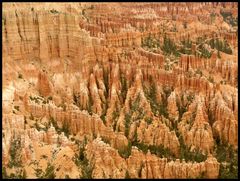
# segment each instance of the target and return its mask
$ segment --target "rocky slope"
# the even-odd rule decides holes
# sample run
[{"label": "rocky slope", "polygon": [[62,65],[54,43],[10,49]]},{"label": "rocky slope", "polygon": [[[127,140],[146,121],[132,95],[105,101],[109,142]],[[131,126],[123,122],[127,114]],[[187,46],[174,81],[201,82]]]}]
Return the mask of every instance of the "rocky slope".
[{"label": "rocky slope", "polygon": [[237,3],[64,3],[3,3],[2,31],[3,81],[2,95],[3,115],[2,121],[3,127],[2,133],[3,177],[8,178],[237,178],[238,132],[238,70],[237,55],[238,51],[237,16]]}]

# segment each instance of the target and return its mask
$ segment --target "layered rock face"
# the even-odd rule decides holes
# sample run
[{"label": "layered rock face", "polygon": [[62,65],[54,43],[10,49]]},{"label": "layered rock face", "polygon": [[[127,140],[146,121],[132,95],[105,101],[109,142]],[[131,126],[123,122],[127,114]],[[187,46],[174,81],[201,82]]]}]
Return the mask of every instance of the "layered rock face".
[{"label": "layered rock face", "polygon": [[37,82],[39,90],[39,93],[44,96],[47,96],[51,94],[52,85],[49,83],[47,76],[45,73],[41,73],[41,71],[38,76],[38,82]]},{"label": "layered rock face", "polygon": [[213,149],[214,143],[212,131],[212,129],[208,122],[206,112],[203,110],[204,108],[201,101],[199,97],[195,98],[195,99],[199,98],[198,101],[192,103],[189,107],[189,111],[183,114],[182,120],[179,124],[178,127],[180,131],[184,138],[185,143],[190,146],[199,148],[205,151],[205,152],[209,152]]},{"label": "layered rock face", "polygon": [[175,161],[169,161],[165,158],[159,158],[155,155],[149,152],[145,154],[140,151],[135,147],[132,148],[130,157],[126,159],[121,158],[116,150],[115,150],[105,143],[99,138],[97,138],[86,146],[86,150],[88,159],[91,160],[90,164],[98,166],[93,169],[93,178],[105,177],[106,178],[124,178],[127,171],[130,178],[179,178],[194,178],[198,176],[203,172],[207,178],[216,178],[218,174],[219,164],[216,159],[210,155],[205,162],[196,163],[181,161],[178,159]]},{"label": "layered rock face", "polygon": [[2,151],[3,177],[8,178],[178,178],[236,178],[238,165],[236,161],[238,146],[238,85],[237,80],[238,70],[237,55],[238,51],[237,34],[237,3],[58,3],[3,3],[2,33],[3,73],[2,103],[3,109]]},{"label": "layered rock face", "polygon": [[61,7],[58,13],[51,11],[51,6],[46,6],[49,11],[45,11],[41,8],[33,7],[35,6],[30,4],[23,8],[18,11],[14,9],[20,4],[12,5],[6,5],[6,9],[9,8],[13,8],[14,11],[6,11],[4,14],[4,30],[3,34],[4,38],[3,42],[7,44],[6,47],[6,54],[12,57],[12,59],[17,60],[27,59],[37,57],[41,59],[41,61],[46,61],[50,58],[63,57],[70,57],[80,59],[84,59],[84,57],[91,57],[85,52],[93,53],[91,39],[87,39],[86,37],[90,37],[86,31],[80,29],[78,25],[78,18],[72,15],[61,12]]}]

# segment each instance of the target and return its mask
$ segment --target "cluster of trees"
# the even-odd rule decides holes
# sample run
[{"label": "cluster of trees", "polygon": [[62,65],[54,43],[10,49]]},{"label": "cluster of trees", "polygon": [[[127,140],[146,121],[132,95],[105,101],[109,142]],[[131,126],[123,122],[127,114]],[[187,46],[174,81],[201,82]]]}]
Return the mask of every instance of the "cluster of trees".
[{"label": "cluster of trees", "polygon": [[125,174],[125,179],[130,179],[131,178],[129,174],[128,169]]},{"label": "cluster of trees", "polygon": [[122,149],[118,149],[118,152],[121,157],[126,159],[127,158],[131,155],[132,145],[131,141],[128,141],[128,146],[127,147]]},{"label": "cluster of trees", "polygon": [[197,45],[202,44],[204,43],[207,37],[205,36],[200,36],[202,37],[197,37],[196,42]]},{"label": "cluster of trees", "polygon": [[178,100],[176,103],[178,108],[179,116],[179,120],[181,120],[182,116],[187,110],[186,106],[181,105],[182,102],[183,104],[184,99],[183,95],[184,96],[183,94],[181,97],[181,104]]},{"label": "cluster of trees", "polygon": [[128,113],[126,113],[125,116],[125,135],[127,138],[129,134],[129,130],[131,121],[131,115]]},{"label": "cluster of trees", "polygon": [[183,39],[185,40],[181,41],[182,45],[183,45],[187,48],[191,48],[192,46],[192,41],[188,38],[187,40]]},{"label": "cluster of trees", "polygon": [[8,174],[5,167],[3,165],[2,170],[2,178],[5,179],[26,179],[27,177],[26,170],[24,169],[20,169],[16,170],[16,174],[12,173],[9,175]]},{"label": "cluster of trees", "polygon": [[[77,93],[73,93],[73,99],[74,103],[72,103],[79,107],[80,110],[83,110],[83,108],[80,101],[80,97]],[[93,101],[91,95],[89,95],[88,105],[87,109],[90,115],[92,115],[92,110],[91,110],[93,103]],[[65,104],[61,104],[61,108],[62,106],[65,112],[66,109],[66,105]]]},{"label": "cluster of trees", "polygon": [[221,11],[220,12],[220,13],[223,17],[224,21],[231,25],[232,26],[238,26],[238,17],[235,18],[233,17],[231,12]]},{"label": "cluster of trees", "polygon": [[227,165],[223,165],[222,163],[220,164],[219,177],[221,179],[234,179],[238,178],[238,160],[236,157],[231,163]]},{"label": "cluster of trees", "polygon": [[164,36],[164,40],[163,45],[161,48],[161,49],[164,53],[166,55],[170,55],[172,54],[177,57],[180,57],[180,53],[178,52],[176,44],[169,38],[166,36]]},{"label": "cluster of trees", "polygon": [[35,103],[39,104],[41,100],[43,104],[49,103],[50,100],[52,100],[52,96],[50,96],[46,99],[42,97],[35,97],[29,96],[29,97],[31,101],[35,101]]},{"label": "cluster of trees", "polygon": [[55,167],[48,162],[47,167],[45,171],[42,171],[42,169],[35,169],[35,173],[37,177],[41,179],[46,179],[44,178],[49,179],[54,179],[56,176],[54,169],[55,171]]},{"label": "cluster of trees", "polygon": [[79,100],[79,95],[78,95],[74,93],[73,94],[73,100],[75,105],[77,105],[81,110],[81,106]]},{"label": "cluster of trees", "polygon": [[190,151],[190,147],[189,147],[186,145],[185,144],[182,136],[181,135],[177,138],[179,138],[180,146],[180,160],[185,159],[186,163],[188,161],[195,161],[199,163],[200,162],[202,162],[206,160],[207,159],[207,155],[201,154],[203,153],[199,150],[194,151]]},{"label": "cluster of trees", "polygon": [[[162,145],[148,145],[142,142],[139,142],[138,138],[137,137],[137,130],[135,130],[135,133],[132,141],[130,143],[130,140],[127,149],[119,150],[119,154],[124,158],[128,158],[131,153],[131,147],[134,146],[138,147],[142,152],[146,154],[148,150],[153,154],[154,154],[162,158],[164,157],[170,159],[175,160],[177,157],[173,154],[169,148],[166,148]],[[197,150],[192,151],[189,149],[191,148],[186,145],[185,144],[183,138],[177,130],[176,130],[178,138],[179,138],[180,146],[180,155],[179,159],[181,160],[185,159],[186,162],[190,161],[194,162],[202,162],[206,160],[207,159],[207,155],[203,154],[199,149]]]},{"label": "cluster of trees", "polygon": [[54,14],[56,14],[60,12],[54,9],[50,10],[50,12]]},{"label": "cluster of trees", "polygon": [[167,110],[167,106],[168,102],[167,100],[171,93],[172,89],[170,87],[166,86],[164,86],[163,89],[164,95],[162,95],[162,103],[159,104],[159,108],[158,110],[159,114],[164,116],[164,117],[169,119],[169,115]]},{"label": "cluster of trees", "polygon": [[92,112],[93,100],[91,95],[89,95],[88,99],[89,97],[88,104],[88,109],[87,107],[88,111],[88,112],[91,116],[92,114]]},{"label": "cluster of trees", "polygon": [[92,173],[93,169],[86,157],[87,156],[85,156],[82,162],[82,167],[81,165],[82,170],[82,174],[81,179],[92,179]]},{"label": "cluster of trees", "polygon": [[44,99],[42,103],[44,104],[49,103],[49,100],[52,100],[52,96],[49,96],[45,101]]},{"label": "cluster of trees", "polygon": [[180,53],[185,54],[191,55],[192,53],[191,46],[192,48],[192,41],[189,39],[181,41],[182,45],[182,46],[179,51]]},{"label": "cluster of trees", "polygon": [[[130,106],[130,110],[129,112],[125,114],[125,135],[127,138],[129,134],[129,130],[131,122],[137,120],[142,119],[144,117],[145,113],[144,109],[141,107],[139,107],[140,99],[140,94],[138,94],[137,98],[136,98],[133,103],[130,98],[129,104]],[[133,121],[132,119],[132,116],[134,112],[137,112],[137,114]]]},{"label": "cluster of trees", "polygon": [[[154,154],[160,157],[161,158],[165,157],[166,158],[174,160],[177,158],[171,151],[169,148],[166,148],[162,145],[148,145],[138,141],[136,137],[135,138],[132,143],[132,146],[135,146],[139,148],[142,152],[146,154],[148,150],[153,154]],[[185,145],[182,137],[180,136],[179,140],[180,142],[180,156],[179,158],[180,160],[185,159],[185,161],[191,161],[202,162],[206,160],[207,159],[207,155],[202,154],[199,150],[194,151],[190,151],[190,148]]]},{"label": "cluster of trees", "polygon": [[77,155],[75,155],[75,164],[80,167],[81,167],[82,171],[82,175],[81,178],[84,179],[91,179],[92,177],[92,173],[93,169],[89,162],[89,161],[86,156],[85,149],[86,143],[87,145],[87,141],[86,136],[83,141],[79,147],[79,154]]},{"label": "cluster of trees", "polygon": [[10,158],[9,162],[7,166],[8,167],[15,170],[16,174],[12,173],[9,175],[8,174],[5,167],[3,165],[2,172],[2,177],[5,179],[25,179],[26,177],[26,170],[22,168],[21,151],[21,139],[19,138],[11,141],[9,153],[10,153]]},{"label": "cluster of trees", "polygon": [[103,112],[102,113],[100,117],[102,120],[105,125],[106,123],[106,118],[107,108],[107,104],[104,104]]},{"label": "cluster of trees", "polygon": [[121,91],[120,95],[121,93],[122,103],[126,102],[125,101],[128,89],[127,82],[127,81],[124,75],[122,73],[120,77],[121,85]]},{"label": "cluster of trees", "polygon": [[152,122],[154,120],[150,117],[146,117],[148,118],[145,118],[145,120],[149,126]]},{"label": "cluster of trees", "polygon": [[22,166],[21,155],[21,139],[19,138],[17,139],[15,139],[11,141],[10,152],[9,150],[10,156],[10,160],[8,166],[10,168],[16,167],[20,167]]},{"label": "cluster of trees", "polygon": [[142,40],[142,44],[141,45],[142,47],[146,47],[150,49],[156,48],[160,48],[160,41],[158,39],[154,38],[153,37],[149,35],[149,36]]},{"label": "cluster of trees", "polygon": [[53,125],[54,128],[55,126],[55,129],[59,135],[61,132],[64,132],[65,136],[69,137],[70,133],[70,127],[68,123],[66,123],[68,122],[64,120],[62,127],[62,128],[59,127],[57,123],[52,116],[50,119],[50,122],[49,123]]},{"label": "cluster of trees", "polygon": [[169,148],[165,148],[162,144],[160,145],[149,145],[148,148],[152,154],[154,154],[162,158],[164,157],[167,158],[171,159],[172,157],[172,159],[176,157],[175,156],[171,151]]},{"label": "cluster of trees", "polygon": [[151,84],[149,89],[148,90],[145,86],[144,88],[144,92],[146,97],[150,103],[151,107],[152,110],[155,115],[156,115],[158,107],[158,104],[156,100],[157,100],[157,92],[155,84],[151,81]]},{"label": "cluster of trees", "polygon": [[112,114],[112,118],[114,122],[113,127],[114,132],[116,129],[117,119],[120,115],[120,111],[119,110],[115,110]]},{"label": "cluster of trees", "polygon": [[213,50],[215,48],[219,51],[221,51],[227,54],[232,54],[232,50],[230,46],[229,45],[226,40],[223,41],[218,39],[219,38],[215,39],[211,39],[209,42],[209,44]]},{"label": "cluster of trees", "polygon": [[198,51],[200,52],[200,57],[206,58],[210,58],[212,54],[212,52],[211,52],[204,47],[202,43],[199,47]]},{"label": "cluster of trees", "polygon": [[[173,130],[177,131],[176,134],[178,135],[177,127],[177,123],[181,121],[183,115],[187,110],[188,106],[191,104],[194,99],[195,95],[193,95],[189,94],[187,97],[187,105],[182,105],[182,104],[184,101],[184,96],[182,93],[180,100],[176,100],[178,101],[176,102],[179,114],[178,122],[176,121],[173,127],[174,128],[176,128]],[[193,123],[193,119],[194,119],[196,115],[196,111],[194,114],[193,112],[191,119],[190,117],[189,123],[191,124]]]},{"label": "cluster of trees", "polygon": [[232,145],[230,145],[224,141],[221,142],[219,137],[217,137],[216,140],[216,146],[214,152],[215,150],[215,156],[220,164],[219,178],[224,179],[231,179],[238,178],[238,149],[234,149]]},{"label": "cluster of trees", "polygon": [[106,92],[104,92],[105,98],[107,98],[109,94],[109,71],[108,70],[103,68],[103,79],[106,90]]},{"label": "cluster of trees", "polygon": [[29,96],[29,97],[31,101],[36,101],[34,102],[39,104],[42,99],[43,101],[43,99],[39,97],[35,97]]},{"label": "cluster of trees", "polygon": [[[163,100],[162,103],[158,103],[157,100],[157,91],[156,86],[154,82],[150,80],[150,87],[148,90],[145,86],[144,91],[145,95],[149,102],[152,110],[155,116],[158,116],[158,114],[162,115],[167,118],[168,118],[167,104],[167,100]],[[167,95],[164,97],[168,97],[170,95]]]},{"label": "cluster of trees", "polygon": [[137,137],[137,130],[136,128],[132,142],[132,146],[135,146],[139,148],[142,152],[146,154],[149,149],[151,153],[156,155],[162,158],[164,157],[169,158],[175,158],[174,154],[171,152],[169,148],[166,148],[162,145],[148,145],[142,142],[139,142],[138,138]]},{"label": "cluster of trees", "polygon": [[[106,97],[106,102],[103,103],[103,111],[100,117],[102,120],[105,125],[106,123],[106,117],[108,106],[108,100],[107,102],[109,91],[109,79],[108,72],[109,74],[108,70],[107,70],[103,68],[103,79],[106,90],[104,93],[105,99]],[[88,113],[89,111],[91,115],[92,113],[91,108],[93,104],[93,101],[90,95],[89,98],[89,104]]]},{"label": "cluster of trees", "polygon": [[149,36],[143,40],[142,41],[142,47],[146,47],[151,50],[161,48],[162,52],[163,50],[164,55],[173,55],[176,57],[180,57],[180,53],[185,54],[192,54],[191,48],[192,46],[192,42],[188,39],[181,42],[183,46],[179,49],[178,49],[176,44],[169,38],[165,35],[164,38],[163,44],[164,45],[160,46],[160,41],[157,39],[150,36]]},{"label": "cluster of trees", "polygon": [[65,132],[64,133],[68,138],[70,134],[70,128],[68,123],[66,122],[68,121],[64,121],[61,131],[61,132]]}]

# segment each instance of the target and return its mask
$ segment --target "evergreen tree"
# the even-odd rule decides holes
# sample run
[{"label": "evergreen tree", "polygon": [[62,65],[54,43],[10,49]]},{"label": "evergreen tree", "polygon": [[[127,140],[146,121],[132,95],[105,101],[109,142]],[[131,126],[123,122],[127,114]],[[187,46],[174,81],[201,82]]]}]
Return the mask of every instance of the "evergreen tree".
[{"label": "evergreen tree", "polygon": [[218,49],[217,54],[218,58],[221,58],[219,50]]},{"label": "evergreen tree", "polygon": [[43,177],[44,178],[50,179],[54,179],[56,176],[54,170],[54,166],[49,163],[48,163],[47,167],[45,171],[45,173]]},{"label": "evergreen tree", "polygon": [[128,170],[127,170],[125,174],[125,179],[130,179],[130,176]]}]

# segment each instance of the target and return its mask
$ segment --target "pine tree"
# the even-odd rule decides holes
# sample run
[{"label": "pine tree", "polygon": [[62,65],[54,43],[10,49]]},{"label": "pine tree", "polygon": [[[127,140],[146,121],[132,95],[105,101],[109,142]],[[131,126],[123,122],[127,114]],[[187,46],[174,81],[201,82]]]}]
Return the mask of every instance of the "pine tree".
[{"label": "pine tree", "polygon": [[219,50],[218,50],[217,54],[218,58],[221,58]]},{"label": "pine tree", "polygon": [[49,163],[48,163],[47,167],[45,171],[45,173],[43,178],[54,179],[56,176],[54,170],[54,166]]},{"label": "pine tree", "polygon": [[130,176],[128,170],[127,170],[125,174],[125,179],[130,179]]},{"label": "pine tree", "polygon": [[26,170],[24,168],[23,173],[22,179],[26,179],[27,177]]}]

